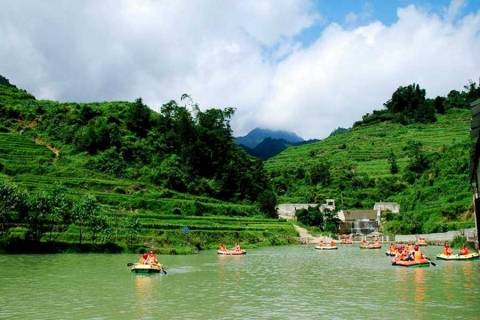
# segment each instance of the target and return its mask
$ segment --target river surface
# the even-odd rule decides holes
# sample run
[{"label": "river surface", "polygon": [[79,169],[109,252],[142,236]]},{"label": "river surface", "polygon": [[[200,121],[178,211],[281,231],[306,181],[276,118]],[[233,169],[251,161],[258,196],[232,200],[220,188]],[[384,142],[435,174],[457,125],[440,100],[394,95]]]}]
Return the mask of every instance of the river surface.
[{"label": "river surface", "polygon": [[[167,267],[168,275],[134,275],[125,264],[136,260],[136,255],[126,254],[0,255],[0,319],[251,319],[480,319],[480,261],[434,261],[438,266],[421,269],[410,269],[392,266],[382,250],[361,250],[355,245],[341,247],[335,251],[316,251],[313,246],[295,246],[275,247],[250,250],[246,256],[233,257],[219,256],[212,250],[189,256],[159,256],[159,260]],[[441,247],[429,247],[424,250],[432,257]]]}]

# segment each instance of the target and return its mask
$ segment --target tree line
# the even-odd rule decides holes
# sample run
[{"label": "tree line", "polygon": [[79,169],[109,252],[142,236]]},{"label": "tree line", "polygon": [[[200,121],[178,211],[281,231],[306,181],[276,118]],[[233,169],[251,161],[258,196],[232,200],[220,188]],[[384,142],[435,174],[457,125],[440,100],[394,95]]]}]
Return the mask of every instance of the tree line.
[{"label": "tree line", "polygon": [[[106,217],[101,214],[95,197],[88,195],[83,196],[74,200],[66,196],[65,192],[60,188],[56,187],[49,191],[35,192],[28,192],[19,188],[14,184],[0,181],[0,235],[7,240],[17,238],[30,242],[55,241],[58,235],[73,225],[78,228],[78,242],[80,246],[85,240],[85,233],[88,232],[89,236],[88,241],[95,243],[99,241],[103,243],[109,241],[108,232],[109,228]],[[16,232],[20,226],[21,232]]]},{"label": "tree line", "polygon": [[436,114],[443,114],[451,109],[470,109],[470,104],[475,100],[480,98],[480,85],[473,81],[469,81],[462,91],[452,90],[445,96],[438,96],[434,98],[426,98],[426,91],[417,84],[414,83],[406,86],[400,86],[384,104],[385,109],[373,111],[373,113],[368,113],[362,117],[362,120],[355,123],[354,127],[364,124],[368,124],[386,121],[390,121],[403,124],[422,123],[431,123],[436,121]]},{"label": "tree line", "polygon": [[[119,177],[147,182],[176,191],[205,196],[233,202],[257,203],[267,215],[274,216],[276,199],[267,174],[261,161],[250,156],[234,143],[230,122],[234,112],[233,108],[212,108],[203,110],[187,95],[183,95],[179,103],[173,100],[162,105],[157,113],[144,104],[141,97],[134,102],[68,103],[38,100],[9,84],[7,80],[0,83],[0,119],[7,130],[16,129],[36,135],[46,136],[54,144],[61,146],[73,146],[75,153],[88,155],[87,168]],[[19,129],[19,122],[24,126]]]}]

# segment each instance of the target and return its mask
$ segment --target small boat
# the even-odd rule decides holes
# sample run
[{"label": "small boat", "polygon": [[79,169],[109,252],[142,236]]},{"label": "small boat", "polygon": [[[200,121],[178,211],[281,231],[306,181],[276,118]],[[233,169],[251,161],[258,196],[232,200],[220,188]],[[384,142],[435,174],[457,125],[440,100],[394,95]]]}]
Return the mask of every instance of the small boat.
[{"label": "small boat", "polygon": [[228,251],[217,250],[217,254],[220,255],[228,256],[233,255],[245,255],[247,251],[243,250],[238,251],[234,250],[226,250]]},{"label": "small boat", "polygon": [[419,238],[416,244],[416,245],[421,246],[426,246],[428,245],[425,239],[426,238]]},{"label": "small boat", "polygon": [[371,244],[369,245],[360,245],[360,249],[380,249],[383,247],[380,245],[375,245]]},{"label": "small boat", "polygon": [[134,263],[131,267],[131,271],[137,273],[159,273],[163,271],[165,274],[165,272],[160,264],[153,264],[155,265],[150,264]]},{"label": "small boat", "polygon": [[320,250],[336,250],[339,248],[335,246],[315,246],[315,249]]},{"label": "small boat", "polygon": [[475,252],[473,252],[466,255],[462,255],[454,254],[450,255],[440,254],[437,255],[436,258],[442,260],[472,260],[480,258],[480,254]]},{"label": "small boat", "polygon": [[397,266],[407,267],[416,268],[422,268],[429,267],[431,262],[425,259],[423,259],[419,261],[406,261],[402,260],[398,261],[392,261],[392,265]]},{"label": "small boat", "polygon": [[386,256],[395,256],[396,254],[390,251],[387,251],[385,252]]}]

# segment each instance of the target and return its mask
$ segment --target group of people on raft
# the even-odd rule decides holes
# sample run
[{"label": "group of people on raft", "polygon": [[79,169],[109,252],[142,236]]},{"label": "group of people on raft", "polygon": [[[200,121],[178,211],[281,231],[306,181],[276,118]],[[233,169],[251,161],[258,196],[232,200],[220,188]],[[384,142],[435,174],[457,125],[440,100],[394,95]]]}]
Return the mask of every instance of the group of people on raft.
[{"label": "group of people on raft", "polygon": [[325,240],[320,239],[319,242],[319,247],[324,247],[328,246],[332,247],[336,247],[336,243],[335,240],[332,239],[327,245],[324,241]]},{"label": "group of people on raft", "polygon": [[159,265],[158,259],[153,251],[149,251],[148,253],[146,252],[140,256],[139,261],[140,264],[151,265]]},{"label": "group of people on raft", "polygon": [[395,243],[391,243],[389,249],[390,255],[394,256],[391,262],[406,261],[424,262],[427,258],[423,253],[418,245],[414,245],[411,243],[404,245],[396,245]]},{"label": "group of people on raft", "polygon": [[243,253],[244,251],[244,249],[243,251],[238,243],[236,243],[234,248],[229,250],[230,249],[227,249],[223,243],[220,243],[218,250],[219,253],[226,253],[224,254],[231,253]]},{"label": "group of people on raft", "polygon": [[[404,245],[396,245],[395,243],[391,243],[389,249],[389,254],[394,257],[392,262],[399,261],[417,261],[415,262],[422,261],[428,259],[421,250],[419,245],[414,245],[411,243]],[[453,255],[453,250],[446,241],[443,247],[442,253],[447,256]],[[470,251],[466,245],[463,245],[460,249],[458,255],[460,256],[465,255],[469,255]]]},{"label": "group of people on raft", "polygon": [[[448,242],[445,242],[442,253],[447,256],[453,255],[453,251]],[[470,252],[469,248],[468,248],[465,243],[460,249],[458,255],[460,256],[464,255],[468,255]]]},{"label": "group of people on raft", "polygon": [[382,245],[379,239],[375,239],[373,242],[369,242],[365,239],[361,241],[360,246],[365,247],[379,247],[379,249]]}]

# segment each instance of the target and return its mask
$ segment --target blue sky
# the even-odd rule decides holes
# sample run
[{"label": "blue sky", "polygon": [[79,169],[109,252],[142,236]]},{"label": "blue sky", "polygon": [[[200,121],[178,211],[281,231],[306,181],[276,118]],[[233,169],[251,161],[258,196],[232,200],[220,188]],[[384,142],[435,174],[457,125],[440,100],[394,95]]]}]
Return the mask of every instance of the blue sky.
[{"label": "blue sky", "polygon": [[[415,6],[431,13],[441,14],[448,7],[451,2],[450,0],[386,0],[369,0],[365,1],[357,0],[313,0],[313,10],[319,14],[319,17],[315,24],[301,33],[297,39],[307,46],[313,41],[317,39],[323,29],[331,23],[337,23],[346,27],[350,27],[346,21],[347,14],[355,14],[361,17],[359,23],[364,24],[376,20],[388,25],[397,22],[397,9],[403,7],[410,5],[415,5]],[[480,0],[467,0],[462,2],[461,8],[459,14],[460,17],[480,10]]]},{"label": "blue sky", "polygon": [[231,124],[235,135],[239,136],[256,127],[294,131],[304,138],[324,138],[337,127],[349,127],[366,113],[380,109],[398,87],[417,83],[427,92],[427,96],[446,95],[451,89],[461,90],[469,80],[478,81],[480,76],[480,0],[243,0],[239,1],[197,0],[154,1],[150,0],[63,0],[49,1],[27,0],[3,0],[0,12],[0,73],[38,98],[81,102],[114,100],[133,101],[140,96],[152,108],[158,110],[163,103],[187,93],[203,108],[216,107],[233,107],[237,109]]}]

